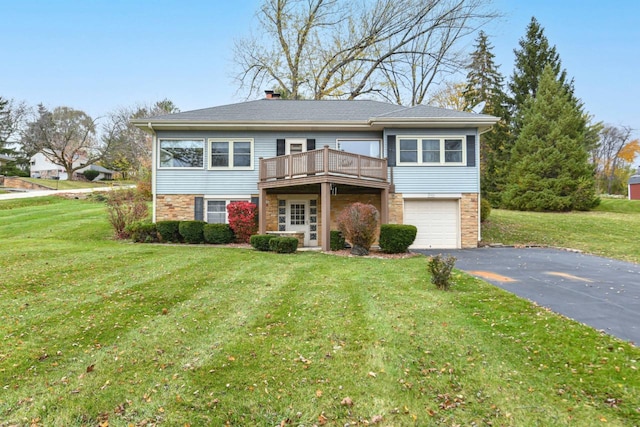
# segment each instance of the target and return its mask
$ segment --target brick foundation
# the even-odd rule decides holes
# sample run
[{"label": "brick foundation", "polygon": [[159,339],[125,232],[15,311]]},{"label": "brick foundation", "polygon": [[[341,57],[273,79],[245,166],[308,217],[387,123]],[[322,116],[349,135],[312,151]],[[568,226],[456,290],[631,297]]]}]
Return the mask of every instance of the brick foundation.
[{"label": "brick foundation", "polygon": [[195,197],[199,197],[202,195],[156,195],[156,221],[173,220],[194,220],[194,209]]}]

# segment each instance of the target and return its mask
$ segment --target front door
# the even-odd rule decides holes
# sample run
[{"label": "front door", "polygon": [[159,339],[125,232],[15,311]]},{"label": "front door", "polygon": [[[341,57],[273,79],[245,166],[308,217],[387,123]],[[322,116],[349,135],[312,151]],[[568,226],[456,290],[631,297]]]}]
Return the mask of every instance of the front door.
[{"label": "front door", "polygon": [[[310,233],[310,226],[314,218],[310,216],[311,211],[309,206],[310,202],[307,200],[289,200],[287,202],[286,231],[304,232],[304,246],[313,246],[317,245],[317,233]],[[314,223],[313,225],[314,229],[316,226]]]}]

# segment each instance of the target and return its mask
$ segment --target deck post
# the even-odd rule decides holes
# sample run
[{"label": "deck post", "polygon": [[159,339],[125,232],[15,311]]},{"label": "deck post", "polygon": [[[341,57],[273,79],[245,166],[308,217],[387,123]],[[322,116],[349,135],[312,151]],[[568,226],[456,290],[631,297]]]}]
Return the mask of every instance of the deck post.
[{"label": "deck post", "polygon": [[388,224],[389,220],[389,191],[388,187],[381,190],[381,209],[380,216],[381,224]]},{"label": "deck post", "polygon": [[[331,192],[330,188],[331,184],[328,182],[322,182],[321,185],[321,206],[322,212],[321,216],[322,238],[322,251],[326,252],[330,250],[330,231],[331,225],[330,221],[331,213],[331,203],[330,196]],[[325,149],[325,158],[327,153],[326,148]]]},{"label": "deck post", "polygon": [[266,195],[266,189],[260,189],[259,198],[259,234],[266,234],[266,218],[267,214]]},{"label": "deck post", "polygon": [[325,175],[329,175],[329,147],[328,145],[324,145],[323,150],[323,171]]}]

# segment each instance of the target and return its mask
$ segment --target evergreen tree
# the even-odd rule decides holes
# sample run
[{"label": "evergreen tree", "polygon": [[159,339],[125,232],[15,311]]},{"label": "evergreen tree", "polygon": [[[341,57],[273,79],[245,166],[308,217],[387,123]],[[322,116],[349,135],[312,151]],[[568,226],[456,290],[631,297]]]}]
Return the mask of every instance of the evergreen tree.
[{"label": "evergreen tree", "polygon": [[499,71],[494,61],[495,56],[492,52],[493,46],[489,43],[486,33],[480,31],[474,51],[471,55],[471,61],[468,67],[467,84],[463,93],[468,105],[473,106],[484,104],[481,113],[499,117],[500,121],[493,126],[491,130],[480,137],[480,154],[481,192],[482,196],[488,199],[494,207],[499,205],[506,175],[510,149],[510,134],[509,129],[510,117],[507,100],[503,87],[504,78]]},{"label": "evergreen tree", "polygon": [[516,137],[522,125],[521,115],[524,104],[529,97],[536,97],[542,72],[548,64],[551,68],[555,78],[573,98],[573,81],[567,81],[567,73],[561,66],[561,62],[555,46],[551,46],[542,28],[536,19],[532,17],[527,29],[525,37],[519,40],[520,49],[515,49],[515,67],[509,87],[512,97],[512,105],[514,120],[514,131]]},{"label": "evergreen tree", "polygon": [[557,80],[554,67],[550,63],[544,69],[537,88],[536,96],[527,98],[522,113],[523,125],[512,152],[507,185],[503,199],[506,208],[531,211],[555,211],[586,210],[595,206],[599,201],[595,195],[594,171],[588,160],[589,156],[584,144],[585,137],[587,130],[583,113],[561,81]]}]

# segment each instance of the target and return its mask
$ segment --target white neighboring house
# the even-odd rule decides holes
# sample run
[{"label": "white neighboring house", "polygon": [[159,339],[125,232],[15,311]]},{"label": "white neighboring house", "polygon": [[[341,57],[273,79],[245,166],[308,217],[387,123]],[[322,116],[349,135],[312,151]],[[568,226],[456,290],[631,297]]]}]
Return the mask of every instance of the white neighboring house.
[{"label": "white neighboring house", "polygon": [[[35,178],[67,180],[70,179],[64,167],[53,162],[46,157],[43,152],[39,152],[30,158],[30,177]],[[97,165],[92,164],[74,171],[74,176],[80,175],[87,170],[95,170],[101,173],[93,181],[98,181],[104,179],[112,179],[114,171],[105,168]],[[74,167],[82,166],[87,162],[87,158],[79,154],[73,163]]]}]

